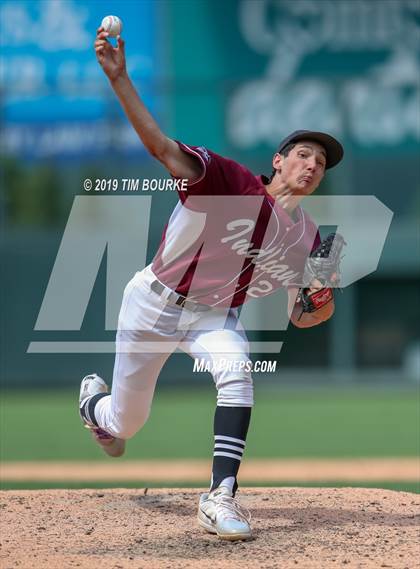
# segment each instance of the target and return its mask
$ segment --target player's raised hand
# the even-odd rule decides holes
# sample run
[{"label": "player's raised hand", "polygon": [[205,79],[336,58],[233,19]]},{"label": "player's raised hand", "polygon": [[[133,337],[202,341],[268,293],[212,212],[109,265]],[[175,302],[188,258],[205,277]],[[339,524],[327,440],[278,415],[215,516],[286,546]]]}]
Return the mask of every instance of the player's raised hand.
[{"label": "player's raised hand", "polygon": [[111,82],[114,81],[120,76],[124,74],[126,70],[126,62],[125,57],[124,42],[120,36],[117,37],[117,47],[113,47],[107,39],[109,35],[102,26],[97,31],[96,39],[94,45],[95,50],[98,61]]}]

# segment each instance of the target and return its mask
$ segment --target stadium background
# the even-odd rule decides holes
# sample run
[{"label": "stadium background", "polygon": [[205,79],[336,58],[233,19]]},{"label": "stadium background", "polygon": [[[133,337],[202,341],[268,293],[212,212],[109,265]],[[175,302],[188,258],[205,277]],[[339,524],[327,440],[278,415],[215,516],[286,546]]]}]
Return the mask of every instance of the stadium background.
[{"label": "stadium background", "polygon": [[[168,136],[230,156],[258,172],[269,172],[271,156],[278,141],[293,129],[304,128],[332,132],[342,139],[347,153],[342,165],[330,173],[318,193],[336,195],[374,195],[395,213],[377,271],[338,295],[336,316],[318,329],[252,333],[252,338],[283,341],[276,374],[256,376],[256,404],[247,458],[405,458],[419,456],[418,403],[420,375],[419,302],[420,124],[418,24],[420,9],[417,1],[232,0],[223,3],[200,0],[105,2],[41,1],[4,1],[0,7],[1,45],[2,188],[0,197],[2,277],[1,282],[1,456],[4,467],[12,461],[107,461],[92,444],[79,424],[75,404],[80,377],[93,369],[109,380],[112,374],[113,354],[80,354],[27,353],[31,341],[112,341],[114,333],[104,329],[106,254],[102,263],[80,331],[34,330],[48,281],[75,196],[85,195],[82,185],[84,178],[163,178],[167,173],[147,155],[123,115],[95,59],[91,44],[103,15],[115,13],[123,20],[129,71],[145,101]],[[130,445],[126,460],[208,458],[212,444],[210,431],[215,393],[209,374],[192,374],[192,361],[180,354],[174,354],[162,372],[150,421]],[[166,220],[178,198],[170,192],[153,195],[146,261],[151,261]],[[369,484],[414,489],[416,479],[403,481],[378,480]],[[3,487],[50,485],[59,483],[10,480],[3,475]],[[63,486],[87,484],[68,478]],[[140,485],[157,483],[152,478],[136,481]]]}]

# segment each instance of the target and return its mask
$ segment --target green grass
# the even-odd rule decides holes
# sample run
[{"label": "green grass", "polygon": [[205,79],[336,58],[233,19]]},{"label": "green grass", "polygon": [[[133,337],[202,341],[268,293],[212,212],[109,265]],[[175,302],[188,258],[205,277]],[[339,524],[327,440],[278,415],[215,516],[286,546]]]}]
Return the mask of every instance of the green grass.
[{"label": "green grass", "polygon": [[[256,403],[249,432],[246,456],[250,458],[306,458],[397,457],[418,455],[419,450],[419,407],[416,390],[397,391],[393,390],[340,389],[334,388],[312,390],[260,389],[256,385]],[[77,392],[62,391],[3,392],[0,412],[1,428],[1,459],[5,461],[20,460],[107,460],[99,448],[92,444],[89,434],[81,426],[77,410]],[[121,460],[178,458],[210,458],[212,450],[212,424],[215,401],[215,391],[198,389],[193,391],[179,390],[162,390],[157,392],[149,421],[141,432],[129,442],[127,455]]]},{"label": "green grass", "polygon": [[[0,486],[0,490],[18,490],[25,489],[32,490],[57,488],[66,489],[81,489],[86,488],[90,489],[111,488],[161,488],[165,487],[178,488],[197,488],[204,489],[208,487],[208,481],[195,482],[191,483],[190,481],[185,482],[181,481],[164,485],[155,483],[149,480],[140,480],[135,482],[131,481],[81,482],[68,481],[60,482],[17,482],[9,481],[3,482]],[[420,488],[418,483],[412,482],[360,482],[354,483],[337,481],[304,483],[300,482],[287,481],[279,484],[278,481],[248,484],[245,480],[241,485],[245,487],[310,487],[314,488],[325,487],[338,488],[342,487],[365,488],[374,488],[385,489],[415,493],[420,493]]]}]

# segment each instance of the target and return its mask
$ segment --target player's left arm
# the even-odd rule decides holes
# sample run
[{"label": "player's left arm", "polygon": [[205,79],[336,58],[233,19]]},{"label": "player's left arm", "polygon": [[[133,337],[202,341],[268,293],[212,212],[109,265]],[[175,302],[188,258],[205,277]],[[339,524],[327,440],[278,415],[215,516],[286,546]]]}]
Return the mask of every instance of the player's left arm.
[{"label": "player's left arm", "polygon": [[[333,294],[331,294],[331,299],[325,304],[317,310],[311,313],[302,311],[302,306],[301,302],[297,302],[297,298],[299,293],[299,288],[290,287],[288,290],[288,313],[291,321],[297,328],[309,328],[320,324],[328,320],[334,313],[335,307]],[[328,289],[322,289],[321,283],[313,283],[314,286],[309,290],[312,292],[325,291]]]}]

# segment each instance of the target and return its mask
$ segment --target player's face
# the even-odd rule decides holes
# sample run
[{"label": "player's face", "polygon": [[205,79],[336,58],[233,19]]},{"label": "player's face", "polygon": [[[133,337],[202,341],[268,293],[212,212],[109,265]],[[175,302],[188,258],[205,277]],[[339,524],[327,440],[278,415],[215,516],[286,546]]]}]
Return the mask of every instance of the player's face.
[{"label": "player's face", "polygon": [[287,185],[293,193],[297,194],[310,195],[319,185],[325,173],[326,157],[325,149],[318,143],[310,141],[300,141],[292,148],[287,157],[282,157],[279,164],[281,178]]}]

